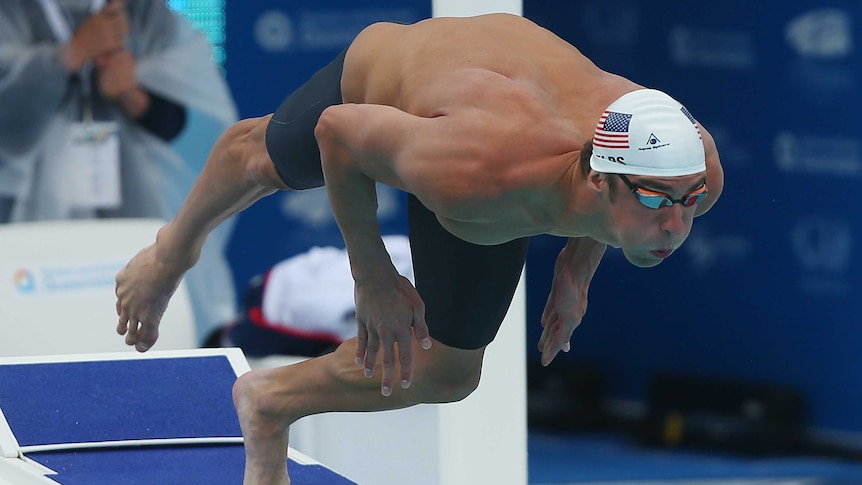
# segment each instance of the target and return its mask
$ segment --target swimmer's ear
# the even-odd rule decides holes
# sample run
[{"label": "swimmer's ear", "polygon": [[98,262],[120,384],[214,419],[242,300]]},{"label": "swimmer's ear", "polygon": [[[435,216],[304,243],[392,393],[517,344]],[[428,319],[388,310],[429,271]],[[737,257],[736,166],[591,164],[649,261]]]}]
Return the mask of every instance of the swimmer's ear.
[{"label": "swimmer's ear", "polygon": [[601,172],[597,172],[591,169],[588,175],[587,180],[587,185],[589,189],[597,193],[601,193],[603,189],[603,185],[606,185],[608,182],[607,174]]}]

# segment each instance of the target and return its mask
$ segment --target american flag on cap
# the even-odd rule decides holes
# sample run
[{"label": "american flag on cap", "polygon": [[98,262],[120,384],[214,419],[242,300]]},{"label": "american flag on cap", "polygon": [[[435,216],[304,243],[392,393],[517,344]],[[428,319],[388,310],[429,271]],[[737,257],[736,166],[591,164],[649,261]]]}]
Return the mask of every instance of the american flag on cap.
[{"label": "american flag on cap", "polygon": [[594,146],[606,148],[629,149],[629,123],[633,115],[609,111],[606,110],[602,115],[597,125],[593,139]]}]

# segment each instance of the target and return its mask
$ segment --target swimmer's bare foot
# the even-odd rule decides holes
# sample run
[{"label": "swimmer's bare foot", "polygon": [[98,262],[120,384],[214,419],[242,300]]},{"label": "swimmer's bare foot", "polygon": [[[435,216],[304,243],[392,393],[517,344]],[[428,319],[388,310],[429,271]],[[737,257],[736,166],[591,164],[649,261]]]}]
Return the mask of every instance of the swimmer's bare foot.
[{"label": "swimmer's bare foot", "polygon": [[290,419],[276,407],[273,398],[265,393],[269,370],[255,370],[240,376],[233,387],[233,399],[243,434],[246,460],[243,485],[290,485],[290,480],[287,473],[288,438]]},{"label": "swimmer's bare foot", "polygon": [[118,334],[125,335],[126,344],[135,346],[138,351],[145,352],[155,343],[158,337],[158,327],[169,301],[179,284],[184,274],[194,263],[197,257],[181,257],[176,251],[172,252],[159,247],[159,240],[154,244],[145,248],[129,261],[125,268],[119,272],[116,278],[117,312],[119,319],[117,330]]}]

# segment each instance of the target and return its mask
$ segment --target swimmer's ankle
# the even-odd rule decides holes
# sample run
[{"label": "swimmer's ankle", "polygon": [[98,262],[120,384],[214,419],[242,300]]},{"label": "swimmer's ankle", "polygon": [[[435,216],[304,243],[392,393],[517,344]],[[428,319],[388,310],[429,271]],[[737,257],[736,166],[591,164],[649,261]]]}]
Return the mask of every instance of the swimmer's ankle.
[{"label": "swimmer's ankle", "polygon": [[174,231],[173,220],[167,224],[159,229],[156,237],[156,241],[154,245],[156,258],[160,263],[183,272],[186,271],[196,264],[200,256],[202,244],[185,244],[175,237]]}]

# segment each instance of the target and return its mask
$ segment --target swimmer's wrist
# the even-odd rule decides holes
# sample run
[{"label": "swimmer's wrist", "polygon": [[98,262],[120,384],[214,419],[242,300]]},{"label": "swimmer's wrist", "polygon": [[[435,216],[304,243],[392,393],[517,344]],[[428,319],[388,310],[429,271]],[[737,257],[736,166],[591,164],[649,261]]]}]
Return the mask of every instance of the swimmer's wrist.
[{"label": "swimmer's wrist", "polygon": [[588,284],[591,280],[607,248],[607,244],[600,242],[588,237],[579,237],[577,238],[570,238],[559,254],[555,266],[555,273],[566,271],[579,282]]},{"label": "swimmer's wrist", "polygon": [[351,273],[356,284],[387,280],[399,275],[387,253],[383,257],[375,260],[362,258],[361,261],[354,264],[354,259],[351,257]]}]

